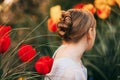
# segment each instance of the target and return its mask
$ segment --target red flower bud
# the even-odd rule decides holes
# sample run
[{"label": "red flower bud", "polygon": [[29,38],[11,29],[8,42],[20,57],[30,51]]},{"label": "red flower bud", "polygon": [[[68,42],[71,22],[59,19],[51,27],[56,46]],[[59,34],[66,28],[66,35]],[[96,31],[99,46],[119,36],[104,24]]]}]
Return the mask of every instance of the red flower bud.
[{"label": "red flower bud", "polygon": [[48,20],[48,30],[52,32],[56,32],[57,30],[57,25],[51,18],[49,19]]},{"label": "red flower bud", "polygon": [[7,51],[9,47],[11,42],[10,41],[10,37],[9,36],[5,36],[5,37],[0,38],[0,53],[2,53],[2,54]]},{"label": "red flower bud", "polygon": [[11,26],[0,26],[0,38],[5,36],[9,35],[10,29],[11,31]]},{"label": "red flower bud", "polygon": [[25,62],[29,62],[35,57],[36,53],[36,50],[30,45],[24,44],[21,46],[20,47],[18,51],[18,55],[21,61]]},{"label": "red flower bud", "polygon": [[48,56],[43,56],[41,57],[36,61],[35,66],[36,71],[40,74],[46,74],[50,72],[53,64],[53,58],[51,58]]}]

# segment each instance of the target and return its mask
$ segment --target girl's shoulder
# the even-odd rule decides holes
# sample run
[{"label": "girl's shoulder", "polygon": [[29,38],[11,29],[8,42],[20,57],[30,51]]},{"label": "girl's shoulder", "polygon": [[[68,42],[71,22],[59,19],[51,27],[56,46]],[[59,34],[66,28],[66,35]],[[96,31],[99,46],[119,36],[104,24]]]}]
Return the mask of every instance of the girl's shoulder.
[{"label": "girl's shoulder", "polygon": [[[61,58],[60,58],[56,60],[55,61],[53,65],[53,67],[51,73],[52,74],[56,76],[59,76],[63,78],[63,77],[66,78],[62,80],[86,80],[86,74],[88,73],[84,72],[86,73],[82,72],[85,71],[81,68],[83,67],[81,67],[76,63],[70,59],[68,58],[63,58],[65,57]],[[77,79],[72,79],[75,78]]]},{"label": "girl's shoulder", "polygon": [[55,60],[53,65],[59,68],[68,69],[69,68],[73,68],[73,70],[78,69],[80,70],[81,67],[82,69],[81,65],[80,65],[76,63],[71,59],[66,57],[61,57],[63,58],[59,58]]}]

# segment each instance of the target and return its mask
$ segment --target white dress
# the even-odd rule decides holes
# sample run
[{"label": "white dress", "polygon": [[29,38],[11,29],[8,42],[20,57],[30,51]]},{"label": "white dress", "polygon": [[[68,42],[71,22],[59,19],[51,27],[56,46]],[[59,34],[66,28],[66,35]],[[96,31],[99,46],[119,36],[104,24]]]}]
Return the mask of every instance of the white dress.
[{"label": "white dress", "polygon": [[[79,64],[75,62],[71,59],[66,57],[64,57],[54,60],[52,68],[50,73],[46,75],[48,77],[45,77],[45,80],[87,80],[87,70],[82,64]],[[59,49],[54,53],[53,58],[54,58],[58,50],[60,49],[65,46],[63,46],[62,44],[62,46],[58,48]],[[81,63],[81,61],[79,62]]]}]

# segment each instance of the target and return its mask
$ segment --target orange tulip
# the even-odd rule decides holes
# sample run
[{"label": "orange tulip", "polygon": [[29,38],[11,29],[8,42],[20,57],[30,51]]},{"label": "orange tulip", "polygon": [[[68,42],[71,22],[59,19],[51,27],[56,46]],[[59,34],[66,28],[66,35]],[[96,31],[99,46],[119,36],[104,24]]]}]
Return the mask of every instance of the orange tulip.
[{"label": "orange tulip", "polygon": [[57,5],[50,8],[50,16],[55,23],[57,23],[59,20],[61,16],[61,11],[62,13],[61,6],[59,5]]},{"label": "orange tulip", "polygon": [[120,8],[120,0],[116,0],[116,2]]},{"label": "orange tulip", "polygon": [[98,8],[102,6],[100,5],[106,5],[107,4],[107,0],[95,0],[94,3],[95,7]]},{"label": "orange tulip", "polygon": [[93,14],[96,12],[96,8],[91,4],[86,4],[86,6],[85,4],[83,8],[88,10]]},{"label": "orange tulip", "polygon": [[73,6],[74,9],[86,9],[89,10],[93,15],[95,13],[96,9],[92,4],[86,4],[80,3]]},{"label": "orange tulip", "polygon": [[101,5],[97,10],[97,14],[99,18],[104,19],[105,19],[110,15],[111,9],[108,5]]},{"label": "orange tulip", "polygon": [[95,0],[94,3],[95,7],[98,8],[102,5],[108,5],[113,6],[115,4],[115,0]]},{"label": "orange tulip", "polygon": [[113,6],[115,4],[115,0],[107,0],[107,4],[111,6]]},{"label": "orange tulip", "polygon": [[56,32],[57,30],[57,25],[53,20],[51,17],[49,20],[48,18],[48,30],[51,32]]}]

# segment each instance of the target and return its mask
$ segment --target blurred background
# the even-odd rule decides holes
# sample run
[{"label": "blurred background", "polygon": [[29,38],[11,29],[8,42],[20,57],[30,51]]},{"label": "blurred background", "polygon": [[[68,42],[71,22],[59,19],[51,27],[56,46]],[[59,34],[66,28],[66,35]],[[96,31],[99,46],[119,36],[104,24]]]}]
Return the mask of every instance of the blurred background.
[{"label": "blurred background", "polygon": [[[2,25],[7,26],[7,25],[11,26],[13,30],[11,33],[11,49],[12,49],[21,41],[27,36],[27,38],[23,43],[31,44],[31,45],[35,47],[38,53],[36,60],[39,56],[46,55],[52,56],[54,52],[61,43],[61,39],[57,36],[56,29],[56,24],[58,20],[60,13],[58,13],[62,10],[66,10],[72,8],[80,9],[82,8],[87,9],[92,12],[92,13],[95,17],[97,21],[97,35],[96,39],[95,44],[92,50],[85,53],[82,59],[85,66],[87,67],[88,71],[88,80],[120,80],[120,0],[76,0],[72,1],[68,0],[0,0],[0,25]],[[29,67],[31,68],[29,69],[34,71],[33,67]],[[38,80],[34,78],[29,80]],[[10,80],[12,79],[7,79]]]}]

